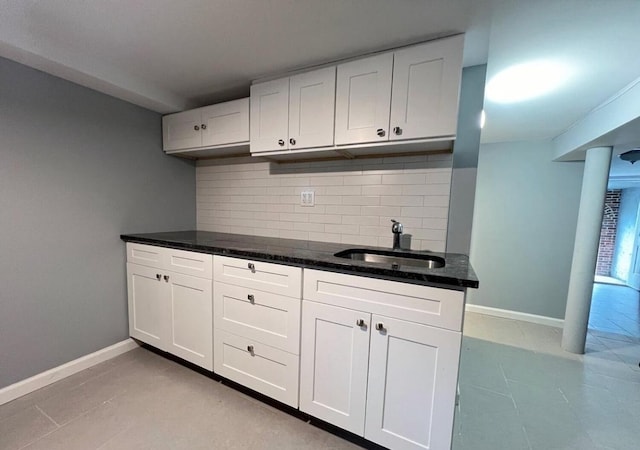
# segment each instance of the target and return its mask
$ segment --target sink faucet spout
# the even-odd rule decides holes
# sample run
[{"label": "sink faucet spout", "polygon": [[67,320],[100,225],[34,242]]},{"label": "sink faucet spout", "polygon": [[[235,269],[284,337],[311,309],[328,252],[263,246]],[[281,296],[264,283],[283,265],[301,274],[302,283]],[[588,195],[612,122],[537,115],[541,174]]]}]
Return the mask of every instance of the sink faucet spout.
[{"label": "sink faucet spout", "polygon": [[401,249],[401,236],[403,232],[403,227],[402,223],[399,222],[394,219],[391,219],[392,224],[392,228],[391,228],[393,235],[393,250],[397,250]]}]

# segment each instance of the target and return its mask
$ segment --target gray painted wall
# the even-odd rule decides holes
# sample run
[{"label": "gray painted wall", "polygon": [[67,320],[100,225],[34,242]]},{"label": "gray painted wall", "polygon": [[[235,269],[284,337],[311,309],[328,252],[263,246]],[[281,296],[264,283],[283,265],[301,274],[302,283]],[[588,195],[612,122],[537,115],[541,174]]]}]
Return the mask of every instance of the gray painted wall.
[{"label": "gray painted wall", "polygon": [[635,237],[635,230],[638,207],[640,204],[640,188],[629,188],[622,190],[620,204],[613,262],[612,265],[612,276],[626,282],[628,280],[632,257]]},{"label": "gray painted wall", "polygon": [[479,126],[480,114],[483,108],[486,69],[486,65],[480,65],[463,69],[457,134],[454,149],[447,239],[446,252],[469,254],[470,246],[475,194],[477,169],[481,130]]},{"label": "gray painted wall", "polygon": [[479,290],[468,290],[468,303],[556,318],[564,317],[575,236],[584,162],[560,163],[551,161],[553,147],[549,141],[483,144],[479,155],[477,185],[471,247],[471,261],[480,281]]},{"label": "gray painted wall", "polygon": [[164,155],[161,148],[161,117],[157,114],[10,61],[0,58],[0,267],[0,388],[120,341],[128,337],[124,242],[118,236],[125,232],[146,232],[195,228],[195,168],[193,163]]}]

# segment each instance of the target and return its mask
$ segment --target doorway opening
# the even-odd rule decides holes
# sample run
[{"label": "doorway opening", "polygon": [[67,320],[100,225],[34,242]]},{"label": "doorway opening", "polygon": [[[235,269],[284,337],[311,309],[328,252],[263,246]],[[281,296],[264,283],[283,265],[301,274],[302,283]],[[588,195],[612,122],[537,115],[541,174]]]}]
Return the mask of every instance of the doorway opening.
[{"label": "doorway opening", "polygon": [[607,346],[619,347],[621,342],[629,342],[640,343],[640,269],[640,186],[631,188],[611,189],[606,193],[594,286],[588,327],[591,338]]}]

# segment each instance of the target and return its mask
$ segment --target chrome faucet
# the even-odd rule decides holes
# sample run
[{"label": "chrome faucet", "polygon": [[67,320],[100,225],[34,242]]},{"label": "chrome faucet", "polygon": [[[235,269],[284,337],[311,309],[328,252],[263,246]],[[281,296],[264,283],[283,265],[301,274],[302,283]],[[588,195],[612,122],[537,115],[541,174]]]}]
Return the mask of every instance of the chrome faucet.
[{"label": "chrome faucet", "polygon": [[394,219],[390,219],[393,224],[391,229],[393,234],[394,234],[393,239],[393,250],[397,250],[401,249],[401,236],[403,232],[403,225],[399,222]]}]

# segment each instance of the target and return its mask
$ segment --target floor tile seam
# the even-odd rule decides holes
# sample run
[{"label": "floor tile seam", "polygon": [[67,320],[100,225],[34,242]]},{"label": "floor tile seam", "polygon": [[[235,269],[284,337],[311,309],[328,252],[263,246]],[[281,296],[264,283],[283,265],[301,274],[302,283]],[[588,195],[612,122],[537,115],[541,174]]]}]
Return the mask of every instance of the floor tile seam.
[{"label": "floor tile seam", "polygon": [[507,394],[496,391],[483,386],[477,385],[475,385],[471,383],[465,383],[466,386],[470,386],[489,393],[496,394],[503,397],[513,399],[513,397],[511,393]]},{"label": "floor tile seam", "polygon": [[48,419],[58,428],[62,427],[61,426],[60,424],[55,421],[52,417],[43,410],[38,404],[34,405],[37,410]]},{"label": "floor tile seam", "polygon": [[498,363],[498,364],[500,368],[506,388],[509,390],[510,396],[515,410],[518,411],[518,408],[512,393],[509,387],[508,381],[509,381],[503,366],[503,363]]}]

